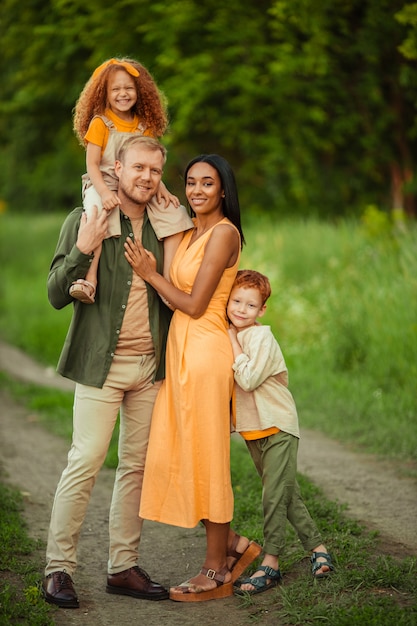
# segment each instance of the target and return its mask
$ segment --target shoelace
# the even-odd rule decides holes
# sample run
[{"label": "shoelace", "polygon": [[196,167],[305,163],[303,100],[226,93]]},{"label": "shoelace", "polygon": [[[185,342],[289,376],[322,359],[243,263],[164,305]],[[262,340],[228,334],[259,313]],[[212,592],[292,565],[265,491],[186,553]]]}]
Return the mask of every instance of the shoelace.
[{"label": "shoelace", "polygon": [[152,581],[151,580],[149,575],[143,570],[138,566],[134,566],[133,568],[136,573],[143,579],[144,579],[148,582]]},{"label": "shoelace", "polygon": [[59,575],[58,582],[60,590],[67,588],[72,588],[72,582],[71,578],[68,573],[64,572],[59,572]]}]

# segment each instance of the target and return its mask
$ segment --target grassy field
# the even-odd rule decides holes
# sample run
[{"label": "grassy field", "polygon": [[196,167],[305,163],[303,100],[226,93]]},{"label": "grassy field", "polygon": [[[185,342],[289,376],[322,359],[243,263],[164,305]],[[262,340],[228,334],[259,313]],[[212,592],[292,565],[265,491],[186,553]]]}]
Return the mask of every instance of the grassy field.
[{"label": "grassy field", "polygon": [[[396,230],[375,211],[370,211],[362,224],[343,222],[336,225],[314,221],[278,221],[263,217],[247,219],[244,223],[247,244],[244,249],[241,267],[252,267],[270,276],[273,292],[263,322],[271,325],[282,347],[290,373],[290,387],[297,403],[302,426],[317,429],[358,449],[401,460],[413,471],[417,463],[417,442],[415,381],[417,376],[417,232],[415,226]],[[46,364],[56,365],[71,314],[71,306],[58,312],[49,305],[46,292],[46,279],[63,215],[49,215],[32,217],[2,214],[0,218],[0,257],[3,278],[0,282],[0,336],[23,349]]]},{"label": "grassy field", "polygon": [[[241,267],[255,268],[271,277],[273,292],[263,323],[270,323],[281,344],[290,372],[290,386],[298,406],[302,426],[317,429],[350,444],[355,449],[372,452],[398,462],[398,467],[416,476],[417,446],[415,379],[417,366],[417,233],[414,227],[398,230],[376,212],[370,212],[362,224],[344,222],[334,226],[313,221],[278,222],[262,217],[245,220],[246,242]],[[250,598],[241,600],[249,621],[262,622],[262,611],[273,612],[277,623],[303,625],[323,622],[336,626],[356,624],[414,626],[417,622],[416,558],[401,560],[379,554],[375,537],[344,517],[342,508],[324,499],[318,490],[301,476],[302,493],[336,560],[338,574],[321,585],[313,584],[299,544],[288,529],[288,549],[280,564],[288,574],[285,585],[267,595],[259,613]],[[46,276],[63,216],[28,217],[0,215],[0,246],[3,275],[0,285],[0,336],[48,364],[56,363],[72,311],[54,311],[46,299]],[[259,481],[243,445],[232,443],[232,473],[236,496],[235,525],[244,533],[262,542]],[[19,384],[1,375],[0,384],[40,417],[48,428],[69,439],[71,431],[71,395]],[[36,586],[31,573],[24,581],[23,605],[16,614],[15,589],[0,587],[0,624],[48,624],[36,596]],[[0,569],[11,568],[18,578],[26,553],[12,562],[15,549],[9,529],[10,500],[17,514],[12,527],[22,533],[17,493],[0,493],[0,541],[5,554]],[[114,441],[106,463],[113,468],[117,460]]]},{"label": "grassy field", "polygon": [[[376,534],[368,533],[354,521],[345,517],[342,506],[325,500],[321,492],[302,476],[298,476],[304,500],[322,533],[331,552],[337,569],[337,574],[324,581],[312,581],[309,562],[292,529],[287,529],[287,548],[280,561],[280,566],[285,575],[283,585],[263,596],[260,605],[257,598],[243,598],[239,600],[241,624],[263,623],[263,616],[273,616],[276,624],[306,626],[324,622],[333,626],[415,626],[417,619],[416,558],[399,559],[379,552]],[[38,546],[31,541],[19,515],[22,504],[21,494],[2,486],[0,477],[0,540],[2,547],[0,562],[0,571],[7,571],[6,583],[0,581],[0,625],[11,625],[48,626],[53,623],[52,613],[41,598],[38,591],[43,565]],[[232,478],[235,495],[234,526],[242,533],[262,543],[262,521],[260,512],[261,486],[245,447],[238,442],[232,440]],[[0,383],[30,408],[50,406],[48,410],[41,409],[39,416],[48,423],[48,414],[54,406],[70,414],[71,397],[67,394],[57,394],[26,385],[12,384],[2,376]]]},{"label": "grassy field", "polygon": [[50,616],[50,610],[48,606],[39,596],[39,574],[42,565],[34,554],[40,546],[28,536],[27,530],[21,518],[21,511],[23,507],[23,497],[18,491],[2,485],[0,473],[0,573],[8,572],[8,577],[1,575],[0,586],[0,625],[5,626],[15,625],[36,626],[52,626],[54,622]]}]

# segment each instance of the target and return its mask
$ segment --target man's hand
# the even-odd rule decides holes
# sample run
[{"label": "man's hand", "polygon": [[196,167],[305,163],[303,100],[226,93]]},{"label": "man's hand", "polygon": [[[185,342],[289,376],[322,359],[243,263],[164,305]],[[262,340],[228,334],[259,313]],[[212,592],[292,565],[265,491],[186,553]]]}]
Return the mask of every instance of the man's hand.
[{"label": "man's hand", "polygon": [[84,212],[81,217],[80,226],[76,243],[77,248],[84,254],[91,254],[96,248],[100,246],[107,233],[107,212],[103,209],[99,214],[97,207],[93,206],[91,215],[88,218],[86,213]]}]

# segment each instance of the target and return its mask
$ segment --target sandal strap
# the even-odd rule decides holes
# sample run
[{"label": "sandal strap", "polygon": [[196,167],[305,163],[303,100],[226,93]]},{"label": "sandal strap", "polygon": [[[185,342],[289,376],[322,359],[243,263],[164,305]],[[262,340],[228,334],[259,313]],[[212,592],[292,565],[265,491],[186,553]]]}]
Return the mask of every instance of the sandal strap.
[{"label": "sandal strap", "polygon": [[250,577],[246,578],[240,581],[240,585],[246,584],[250,584],[257,589],[264,587],[268,579],[276,581],[280,581],[282,577],[280,570],[276,570],[270,566],[266,566],[260,565],[257,569],[265,572],[264,576]]},{"label": "sandal strap", "polygon": [[209,568],[201,567],[200,573],[204,575],[208,578],[215,581],[217,586],[224,584],[225,580],[225,576],[229,571],[227,567],[222,568],[222,570],[217,571],[213,569]]},{"label": "sandal strap", "polygon": [[331,561],[331,557],[329,553],[319,552],[313,552],[311,558],[312,562],[314,561],[319,557],[325,558]]},{"label": "sandal strap", "polygon": [[[330,571],[334,571],[334,566],[332,562],[331,556],[329,553],[319,552],[313,552],[310,559],[312,564],[312,570],[313,574],[323,566],[329,567]],[[320,557],[326,559],[320,563],[317,559]]]},{"label": "sandal strap", "polygon": [[273,580],[280,580],[281,578],[281,573],[279,569],[277,570],[269,566],[264,566],[262,565],[258,567],[258,570],[261,570],[265,572],[266,578],[269,578]]},{"label": "sandal strap", "polygon": [[238,560],[242,557],[242,553],[237,552],[236,548],[241,537],[237,534],[235,534],[232,544],[231,548],[227,551],[227,555],[228,557],[232,557]]},{"label": "sandal strap", "polygon": [[265,586],[267,579],[267,575],[262,576],[250,578],[246,578],[240,581],[240,587],[244,584],[250,584],[257,589],[263,588]]},{"label": "sandal strap", "polygon": [[91,288],[91,290],[95,291],[96,289],[95,285],[91,283],[91,282],[84,279],[82,280],[85,281],[81,284],[84,284]]}]

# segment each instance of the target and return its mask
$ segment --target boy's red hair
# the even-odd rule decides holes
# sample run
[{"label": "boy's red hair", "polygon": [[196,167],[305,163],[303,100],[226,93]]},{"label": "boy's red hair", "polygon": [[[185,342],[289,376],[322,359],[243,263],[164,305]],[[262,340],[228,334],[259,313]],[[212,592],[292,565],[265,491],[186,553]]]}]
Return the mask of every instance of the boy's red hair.
[{"label": "boy's red hair", "polygon": [[248,288],[255,288],[260,292],[262,300],[263,306],[271,295],[271,288],[269,280],[266,276],[254,270],[244,270],[238,270],[232,289],[237,287]]}]

